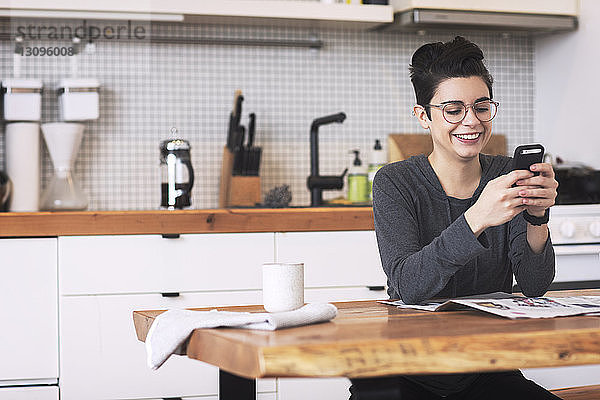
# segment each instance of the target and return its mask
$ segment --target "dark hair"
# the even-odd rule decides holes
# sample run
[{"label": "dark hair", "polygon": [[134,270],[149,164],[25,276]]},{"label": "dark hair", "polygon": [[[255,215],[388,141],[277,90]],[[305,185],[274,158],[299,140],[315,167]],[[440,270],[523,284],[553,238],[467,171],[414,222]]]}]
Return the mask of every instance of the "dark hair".
[{"label": "dark hair", "polygon": [[427,115],[431,120],[430,107],[426,107],[430,102],[441,82],[449,78],[460,77],[471,77],[476,76],[482,78],[489,90],[490,100],[492,96],[492,87],[493,79],[483,62],[484,56],[482,50],[474,43],[460,36],[456,36],[452,41],[428,43],[417,49],[413,55],[409,68],[411,81],[414,88],[417,104],[426,108]]}]

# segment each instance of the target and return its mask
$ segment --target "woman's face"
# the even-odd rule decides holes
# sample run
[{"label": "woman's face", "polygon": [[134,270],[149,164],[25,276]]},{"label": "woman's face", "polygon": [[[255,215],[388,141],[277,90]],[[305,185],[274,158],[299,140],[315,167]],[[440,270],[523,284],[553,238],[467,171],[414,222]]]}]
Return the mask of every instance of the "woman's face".
[{"label": "woman's face", "polygon": [[457,157],[462,160],[469,160],[478,156],[491,137],[492,125],[491,121],[487,122],[482,122],[477,118],[471,105],[475,102],[483,100],[489,100],[489,91],[484,81],[479,77],[469,77],[467,78],[450,78],[441,82],[430,103],[438,105],[450,102],[460,102],[467,106],[467,111],[463,120],[455,124],[447,122],[441,108],[431,107],[431,121],[427,116],[424,109],[418,107],[414,108],[421,124],[425,129],[430,129],[434,145],[434,152],[441,152],[450,157]]}]

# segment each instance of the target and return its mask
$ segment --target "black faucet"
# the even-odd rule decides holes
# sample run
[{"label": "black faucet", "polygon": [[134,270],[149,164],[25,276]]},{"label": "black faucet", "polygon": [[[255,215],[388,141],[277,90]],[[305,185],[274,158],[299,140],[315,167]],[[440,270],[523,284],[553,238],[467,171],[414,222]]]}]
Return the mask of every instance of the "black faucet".
[{"label": "black faucet", "polygon": [[342,112],[336,114],[330,115],[315,119],[312,123],[310,133],[310,146],[311,168],[311,173],[307,180],[307,184],[308,188],[311,192],[311,207],[322,205],[322,191],[328,189],[343,189],[344,179],[347,169],[339,176],[319,176],[319,160],[318,137],[318,131],[320,126],[335,122],[342,123],[346,118],[346,114]]}]

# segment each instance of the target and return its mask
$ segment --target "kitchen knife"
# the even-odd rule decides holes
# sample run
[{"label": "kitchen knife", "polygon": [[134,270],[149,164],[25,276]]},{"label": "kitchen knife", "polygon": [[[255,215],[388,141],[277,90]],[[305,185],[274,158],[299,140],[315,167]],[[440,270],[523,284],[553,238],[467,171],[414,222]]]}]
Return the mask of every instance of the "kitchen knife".
[{"label": "kitchen knife", "polygon": [[246,150],[246,159],[244,165],[244,175],[255,175],[253,166],[255,162],[255,149],[253,146],[255,132],[256,116],[255,112],[249,115],[248,134],[248,138]]},{"label": "kitchen knife", "polygon": [[255,135],[256,117],[255,113],[251,113],[249,117],[248,149],[247,151],[248,155],[248,159],[246,167],[246,175],[258,176],[260,160],[261,156],[262,149],[253,145]]},{"label": "kitchen knife", "polygon": [[234,158],[232,175],[242,175],[243,166],[244,158],[244,150],[243,143],[245,132],[245,126],[239,126],[236,131],[236,137],[234,147]]},{"label": "kitchen knife", "polygon": [[237,90],[235,95],[234,102],[234,108],[233,112],[234,118],[234,128],[238,127],[240,123],[242,111],[242,103],[244,99],[244,98],[241,93],[241,91]]},{"label": "kitchen knife", "polygon": [[241,106],[243,99],[241,90],[236,90],[234,94],[233,108],[230,114],[228,131],[227,138],[227,148],[232,152],[234,151],[236,146],[238,135],[238,129],[241,116]]},{"label": "kitchen knife", "polygon": [[256,114],[254,113],[250,113],[249,115],[248,136],[247,148],[250,149],[253,145],[255,130]]},{"label": "kitchen knife", "polygon": [[234,151],[235,143],[235,131],[234,120],[235,120],[233,112],[231,112],[230,115],[229,119],[229,123],[227,137],[227,141],[226,145],[229,150],[229,151],[233,152]]}]

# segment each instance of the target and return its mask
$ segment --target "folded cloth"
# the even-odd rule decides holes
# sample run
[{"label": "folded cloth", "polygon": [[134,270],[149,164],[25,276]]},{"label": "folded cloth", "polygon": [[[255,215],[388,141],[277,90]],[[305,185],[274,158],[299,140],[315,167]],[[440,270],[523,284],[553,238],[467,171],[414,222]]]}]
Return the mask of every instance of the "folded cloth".
[{"label": "folded cloth", "polygon": [[204,328],[231,327],[247,329],[274,330],[329,321],[337,315],[337,309],[334,305],[327,303],[310,303],[296,310],[276,313],[258,313],[217,311],[169,310],[156,317],[148,332],[146,339],[147,362],[150,368],[157,369],[173,354],[185,354],[185,343],[194,329]]}]

